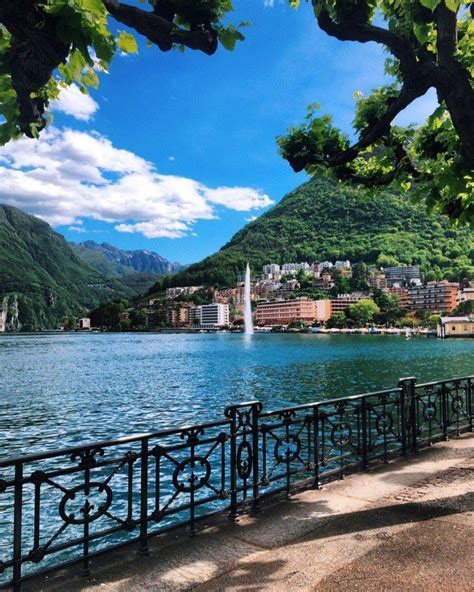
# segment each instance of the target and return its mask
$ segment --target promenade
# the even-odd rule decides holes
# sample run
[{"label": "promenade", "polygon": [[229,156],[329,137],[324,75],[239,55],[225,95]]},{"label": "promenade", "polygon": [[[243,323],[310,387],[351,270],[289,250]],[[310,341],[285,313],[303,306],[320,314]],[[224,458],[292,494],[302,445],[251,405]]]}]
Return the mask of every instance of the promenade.
[{"label": "promenade", "polygon": [[440,443],[415,455],[327,485],[321,490],[305,491],[282,501],[264,504],[258,516],[243,515],[237,524],[230,523],[225,516],[214,518],[193,539],[183,531],[159,536],[150,540],[150,557],[137,557],[134,546],[112,552],[94,560],[90,578],[77,576],[78,566],[24,584],[24,590],[112,592],[177,591],[311,591],[373,591],[442,590],[471,591],[473,586],[474,560],[474,434],[466,434],[460,438]]}]

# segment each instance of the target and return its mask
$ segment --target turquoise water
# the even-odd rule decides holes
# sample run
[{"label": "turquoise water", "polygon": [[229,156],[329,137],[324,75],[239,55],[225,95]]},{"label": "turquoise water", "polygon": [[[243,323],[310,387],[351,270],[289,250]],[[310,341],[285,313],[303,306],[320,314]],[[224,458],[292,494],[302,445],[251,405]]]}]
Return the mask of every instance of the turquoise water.
[{"label": "turquoise water", "polygon": [[223,418],[223,409],[226,404],[256,399],[261,400],[265,409],[355,394],[396,385],[398,377],[416,375],[421,382],[474,373],[474,340],[443,340],[423,338],[406,339],[402,336],[324,335],[256,335],[250,338],[236,334],[52,334],[34,335],[4,335],[0,337],[0,437],[2,457],[48,449],[55,449],[74,444]]}]

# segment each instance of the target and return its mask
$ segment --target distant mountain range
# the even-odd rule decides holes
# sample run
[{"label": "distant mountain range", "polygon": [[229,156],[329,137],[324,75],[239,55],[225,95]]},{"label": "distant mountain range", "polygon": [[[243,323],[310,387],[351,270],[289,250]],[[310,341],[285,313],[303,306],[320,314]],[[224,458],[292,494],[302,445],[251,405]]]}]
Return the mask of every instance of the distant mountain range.
[{"label": "distant mountain range", "polygon": [[215,254],[166,279],[160,287],[172,286],[201,285],[234,286],[238,274],[242,274],[248,260],[254,272],[259,272],[264,264],[275,263],[348,259],[354,262],[396,264],[419,264],[428,279],[474,277],[474,245],[472,229],[453,227],[445,216],[434,213],[429,215],[422,204],[412,202],[409,196],[386,189],[368,190],[320,178],[313,178],[284,197],[276,206],[243,228]]},{"label": "distant mountain range", "polygon": [[81,243],[70,243],[71,248],[81,259],[92,267],[103,273],[112,277],[122,277],[134,272],[163,275],[179,271],[183,267],[178,263],[169,261],[156,253],[146,250],[122,250],[108,243],[99,243],[89,240]]},{"label": "distant mountain range", "polygon": [[[62,326],[65,317],[72,315],[79,316],[86,315],[90,309],[102,302],[116,298],[131,298],[144,291],[155,282],[160,273],[166,273],[180,265],[170,263],[158,255],[147,251],[121,251],[110,245],[97,245],[91,241],[80,245],[71,245],[45,222],[14,207],[0,204],[0,330],[28,330],[51,329]],[[113,262],[107,257],[116,257]]]}]

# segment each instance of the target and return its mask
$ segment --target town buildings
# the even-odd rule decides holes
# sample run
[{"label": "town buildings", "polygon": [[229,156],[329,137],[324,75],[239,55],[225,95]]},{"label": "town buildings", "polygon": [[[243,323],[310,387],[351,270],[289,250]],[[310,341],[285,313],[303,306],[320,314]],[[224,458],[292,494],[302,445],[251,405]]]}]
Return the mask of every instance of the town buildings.
[{"label": "town buildings", "polygon": [[331,300],[332,314],[343,312],[350,306],[358,302],[366,296],[361,292],[357,292],[349,294],[339,294],[336,298]]},{"label": "town buildings", "polygon": [[86,317],[79,319],[78,324],[80,330],[90,330],[91,328],[91,322],[90,318]]},{"label": "town buildings", "polygon": [[192,317],[193,325],[201,328],[212,329],[228,326],[230,321],[229,314],[229,304],[213,303],[211,304],[197,306],[193,310]]},{"label": "town buildings", "polygon": [[183,287],[175,287],[167,288],[165,292],[165,298],[171,299],[175,298],[181,295],[190,295],[200,291],[204,290],[204,286],[187,286]]},{"label": "town buildings", "polygon": [[457,304],[459,284],[450,282],[444,280],[440,282],[429,282],[425,285],[414,287],[409,290],[410,303],[408,307],[412,310],[425,310],[430,312],[443,314],[452,312],[456,308]]},{"label": "town buildings", "polygon": [[474,337],[474,320],[466,316],[464,317],[441,317],[437,327],[437,335],[442,338],[463,337]]},{"label": "town buildings", "polygon": [[419,266],[414,265],[412,266],[397,266],[384,268],[384,272],[389,286],[399,285],[400,287],[404,284],[421,285],[421,274]]},{"label": "town buildings", "polygon": [[270,325],[277,326],[288,325],[296,321],[300,321],[306,324],[311,324],[316,321],[325,321],[329,319],[331,315],[331,304],[330,300],[322,300],[316,301],[305,298],[296,298],[298,299],[271,301],[257,304],[255,318],[257,325]]}]

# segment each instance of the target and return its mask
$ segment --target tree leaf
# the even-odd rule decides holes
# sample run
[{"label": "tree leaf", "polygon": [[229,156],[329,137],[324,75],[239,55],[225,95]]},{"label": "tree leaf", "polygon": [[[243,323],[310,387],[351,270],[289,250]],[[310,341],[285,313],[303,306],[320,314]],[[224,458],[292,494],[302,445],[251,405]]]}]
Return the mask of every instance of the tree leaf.
[{"label": "tree leaf", "polygon": [[138,53],[138,48],[137,43],[135,37],[131,34],[124,31],[120,31],[117,41],[118,46],[123,52],[128,53]]}]

